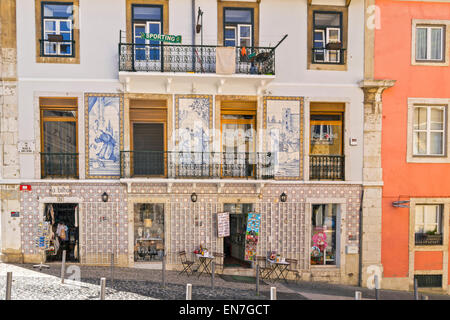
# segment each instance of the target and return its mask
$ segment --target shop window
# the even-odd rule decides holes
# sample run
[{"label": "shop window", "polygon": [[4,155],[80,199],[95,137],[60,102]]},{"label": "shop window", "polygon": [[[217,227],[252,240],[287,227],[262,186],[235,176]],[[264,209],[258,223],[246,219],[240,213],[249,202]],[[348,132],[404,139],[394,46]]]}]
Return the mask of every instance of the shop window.
[{"label": "shop window", "polygon": [[446,125],[445,120],[446,116],[445,107],[435,106],[414,106],[413,125],[413,155],[424,156],[442,156],[445,152],[445,129]]},{"label": "shop window", "polygon": [[134,261],[138,262],[151,261],[162,261],[164,254],[164,204],[156,203],[147,203],[143,204],[134,204],[134,237],[135,241],[134,252]]},{"label": "shop window", "polygon": [[415,205],[415,245],[442,245],[442,205]]},{"label": "shop window", "polygon": [[311,265],[337,265],[338,251],[338,235],[337,231],[338,213],[338,204],[314,204],[312,205],[311,246]]},{"label": "shop window", "polygon": [[59,177],[78,178],[78,162],[77,125],[77,98],[40,98],[41,126],[41,169],[42,177]]}]

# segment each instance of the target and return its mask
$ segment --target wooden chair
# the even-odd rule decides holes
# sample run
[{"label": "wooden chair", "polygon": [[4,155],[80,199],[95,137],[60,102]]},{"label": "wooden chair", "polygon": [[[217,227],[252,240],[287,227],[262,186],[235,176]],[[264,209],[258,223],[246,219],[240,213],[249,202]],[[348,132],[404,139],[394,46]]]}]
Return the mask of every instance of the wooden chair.
[{"label": "wooden chair", "polygon": [[215,252],[213,252],[215,267],[215,271],[219,270],[220,268],[221,272],[222,273],[223,273],[224,263],[223,265],[223,260],[225,256],[223,253]]},{"label": "wooden chair", "polygon": [[267,266],[267,260],[265,257],[261,256],[256,256],[256,260],[257,264],[259,267],[259,275],[261,279],[268,279],[273,271],[272,268],[268,267]]},{"label": "wooden chair", "polygon": [[192,268],[194,264],[194,261],[187,260],[186,253],[187,252],[183,250],[183,251],[178,252],[178,257],[179,255],[183,268],[183,269],[180,273],[179,271],[179,275],[182,275],[184,272],[188,276],[192,275],[194,271],[193,272]]},{"label": "wooden chair", "polygon": [[300,278],[300,274],[298,270],[297,269],[297,265],[298,261],[295,259],[285,259],[285,261],[289,263],[288,270],[287,268],[288,274],[291,273],[295,275],[295,281],[297,282]]}]

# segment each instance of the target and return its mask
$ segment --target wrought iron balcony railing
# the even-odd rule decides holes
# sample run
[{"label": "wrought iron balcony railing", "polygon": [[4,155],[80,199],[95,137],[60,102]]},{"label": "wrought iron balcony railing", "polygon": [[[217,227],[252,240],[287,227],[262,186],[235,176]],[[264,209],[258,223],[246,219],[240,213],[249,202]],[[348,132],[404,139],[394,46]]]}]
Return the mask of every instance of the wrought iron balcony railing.
[{"label": "wrought iron balcony railing", "polygon": [[240,153],[218,152],[205,152],[135,151],[121,151],[121,178],[140,177],[189,178],[199,179],[204,178],[218,179],[229,178],[266,179],[273,179],[273,166],[271,153]]},{"label": "wrought iron balcony railing", "polygon": [[443,244],[442,239],[442,234],[430,234],[432,235],[425,233],[415,233],[415,245],[441,245]]},{"label": "wrought iron balcony railing", "polygon": [[41,153],[41,174],[42,178],[54,177],[57,178],[78,178],[78,153]]},{"label": "wrought iron balcony railing", "polygon": [[[119,71],[126,71],[133,72],[137,71],[152,72],[177,72],[200,73],[216,73],[216,50],[219,46],[203,46],[163,44],[149,44],[119,43]],[[241,47],[235,47],[236,54],[235,63],[235,74],[275,75],[275,48],[267,47],[257,47],[245,48],[243,52]]]},{"label": "wrought iron balcony railing", "polygon": [[310,155],[310,180],[345,180],[345,171],[344,173],[345,165],[345,157],[340,155]]},{"label": "wrought iron balcony railing", "polygon": [[75,41],[66,41],[44,40],[40,39],[40,57],[75,57]]},{"label": "wrought iron balcony railing", "polygon": [[312,63],[317,64],[344,64],[345,58],[344,60],[345,49],[337,49],[317,48],[313,48],[312,51]]}]

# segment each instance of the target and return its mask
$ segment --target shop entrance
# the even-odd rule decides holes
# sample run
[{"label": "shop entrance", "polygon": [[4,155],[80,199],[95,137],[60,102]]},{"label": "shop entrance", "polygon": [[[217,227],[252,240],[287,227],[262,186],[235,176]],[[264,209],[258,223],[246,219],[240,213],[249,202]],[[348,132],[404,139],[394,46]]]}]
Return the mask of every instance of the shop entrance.
[{"label": "shop entrance", "polygon": [[161,262],[164,255],[164,204],[160,203],[143,203],[134,205],[134,237],[135,241],[134,252],[134,262]]},{"label": "shop entrance", "polygon": [[46,251],[46,262],[58,261],[62,261],[63,250],[66,250],[66,261],[75,262],[79,262],[79,227],[78,204],[62,203],[45,204],[45,221],[49,222],[51,226],[50,239],[50,248],[55,248],[52,250]]},{"label": "shop entrance", "polygon": [[224,268],[251,268],[251,263],[245,260],[245,236],[247,225],[248,212],[253,212],[253,204],[239,204],[229,203],[224,205],[224,211],[230,213],[230,236],[224,238]]}]

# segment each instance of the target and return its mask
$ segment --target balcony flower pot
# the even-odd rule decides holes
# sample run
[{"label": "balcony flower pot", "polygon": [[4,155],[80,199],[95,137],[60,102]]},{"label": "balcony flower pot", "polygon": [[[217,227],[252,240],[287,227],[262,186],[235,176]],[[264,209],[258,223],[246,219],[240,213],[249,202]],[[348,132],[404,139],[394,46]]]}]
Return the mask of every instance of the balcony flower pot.
[{"label": "balcony flower pot", "polygon": [[342,49],[342,43],[340,42],[331,42],[326,44],[326,49],[331,50],[338,50]]}]

